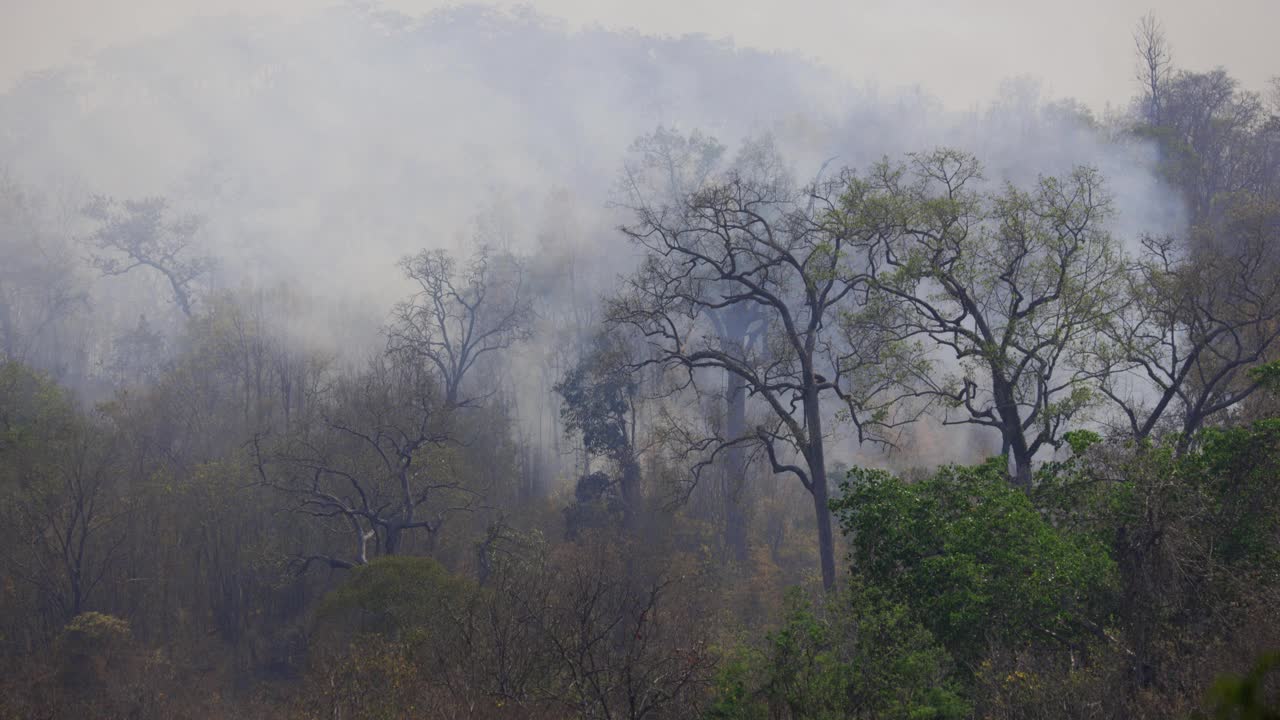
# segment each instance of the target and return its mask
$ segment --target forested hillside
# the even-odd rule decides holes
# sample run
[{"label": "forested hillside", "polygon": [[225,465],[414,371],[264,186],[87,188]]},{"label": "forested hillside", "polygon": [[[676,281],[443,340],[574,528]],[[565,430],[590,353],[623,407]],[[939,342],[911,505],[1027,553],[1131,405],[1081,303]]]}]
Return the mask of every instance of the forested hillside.
[{"label": "forested hillside", "polygon": [[1280,83],[1246,88],[1225,68],[1185,68],[1155,15],[1099,34],[1098,42],[1133,43],[1137,77],[1124,107],[1090,108],[1021,79],[961,113],[917,90],[867,89],[802,56],[760,52],[703,36],[663,37],[568,25],[534,12],[461,7],[418,17],[350,5],[288,20],[209,20],[23,79],[0,99],[0,718],[1105,718],[1280,717]]}]

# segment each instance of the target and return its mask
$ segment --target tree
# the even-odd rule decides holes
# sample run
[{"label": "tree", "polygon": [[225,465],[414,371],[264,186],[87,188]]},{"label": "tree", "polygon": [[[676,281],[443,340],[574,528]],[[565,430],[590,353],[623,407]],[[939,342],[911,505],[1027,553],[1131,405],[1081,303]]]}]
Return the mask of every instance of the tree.
[{"label": "tree", "polygon": [[0,255],[5,259],[0,268],[0,360],[18,361],[44,368],[60,376],[66,369],[67,357],[74,354],[58,340],[68,323],[87,307],[85,290],[71,242],[47,231],[43,217],[41,198],[0,172]]},{"label": "tree", "polygon": [[1140,123],[1136,129],[1139,136],[1155,139],[1160,149],[1161,173],[1183,193],[1192,228],[1213,227],[1229,211],[1231,197],[1243,191],[1274,198],[1277,179],[1277,135],[1259,95],[1240,89],[1238,81],[1220,68],[1205,73],[1181,72],[1171,75],[1164,90],[1160,124]]},{"label": "tree", "polygon": [[1130,442],[1102,442],[1056,467],[1048,467],[1036,500],[1058,528],[1105,543],[1119,581],[1108,623],[1121,633],[1122,656],[1132,688],[1176,697],[1206,680],[1203,649],[1217,643],[1231,649],[1232,663],[1276,642],[1276,585],[1272,580],[1280,557],[1280,539],[1274,517],[1280,508],[1280,423],[1275,418],[1232,427],[1206,427],[1185,451],[1167,438],[1138,446]]},{"label": "tree", "polygon": [[1101,621],[1107,595],[1115,580],[1115,569],[1100,541],[1055,528],[1038,512],[1027,495],[1008,485],[1002,463],[996,460],[974,467],[947,466],[922,482],[908,483],[882,470],[853,469],[833,508],[851,545],[850,562],[857,579],[892,601],[904,604],[961,665],[971,668],[986,654],[993,638],[1018,645],[1037,643],[1068,651],[1079,650],[1090,637],[1106,639]]},{"label": "tree", "polygon": [[1259,389],[1262,380],[1248,376],[1248,369],[1268,359],[1280,345],[1280,215],[1280,205],[1246,199],[1233,209],[1219,236],[1200,240],[1190,247],[1171,238],[1144,238],[1145,256],[1131,265],[1125,277],[1127,303],[1118,309],[1105,329],[1112,342],[1098,357],[1104,369],[1100,389],[1120,410],[1130,436],[1141,441],[1164,429],[1177,429],[1183,450],[1210,418],[1231,410]]},{"label": "tree", "polygon": [[1172,61],[1171,52],[1161,24],[1154,13],[1148,13],[1138,23],[1133,34],[1138,63],[1136,78],[1142,87],[1145,115],[1149,123],[1158,126],[1162,123],[1162,112],[1163,97],[1172,72]]},{"label": "tree", "polygon": [[465,397],[463,385],[467,375],[480,360],[530,338],[533,310],[524,285],[523,268],[516,258],[508,254],[496,255],[483,244],[474,252],[466,267],[461,267],[445,250],[424,251],[400,261],[400,267],[408,278],[418,285],[418,291],[406,301],[396,304],[388,334],[388,347],[391,352],[416,355],[435,368],[444,391],[443,400],[446,407],[455,408],[474,403],[479,397]]},{"label": "tree", "polygon": [[18,534],[4,551],[15,578],[31,585],[60,621],[69,620],[87,609],[91,597],[106,577],[123,539],[121,522],[126,510],[114,493],[116,443],[86,418],[80,416],[65,393],[47,379],[17,363],[0,363],[0,468],[0,485],[7,522]]},{"label": "tree", "polygon": [[[828,498],[824,396],[843,397],[855,412],[869,405],[863,387],[854,387],[851,361],[860,355],[843,344],[837,325],[840,308],[864,287],[861,255],[867,236],[835,212],[840,180],[817,183],[803,190],[795,189],[774,165],[751,175],[736,170],[688,195],[677,206],[640,206],[634,224],[622,230],[645,254],[641,268],[625,282],[622,293],[611,302],[607,316],[610,323],[635,329],[648,345],[648,357],[640,362],[685,374],[687,386],[697,391],[706,370],[735,375],[759,403],[765,420],[736,437],[720,435],[699,439],[697,444],[714,458],[733,447],[754,447],[764,452],[774,473],[793,475],[812,496],[822,575],[825,587],[834,585],[835,567]],[[741,305],[762,316],[763,338],[759,344],[724,343],[711,318]],[[884,414],[853,412],[861,435],[892,424]]]},{"label": "tree", "polygon": [[[639,400],[639,383],[630,370],[630,362],[621,339],[607,333],[599,333],[583,356],[553,388],[563,399],[561,417],[566,433],[579,433],[588,455],[603,455],[616,465],[626,523],[633,528],[642,503],[639,455],[637,444],[637,404]],[[599,488],[590,495],[598,498],[605,490]]]},{"label": "tree", "polygon": [[196,299],[196,282],[211,271],[214,260],[208,256],[195,254],[197,234],[203,221],[195,215],[186,215],[173,219],[167,218],[168,204],[165,199],[157,197],[120,202],[97,195],[85,208],[84,215],[100,224],[89,240],[97,250],[91,257],[92,265],[106,276],[119,276],[141,267],[149,268],[163,276],[170,287],[174,300],[184,315],[190,318]]},{"label": "tree", "polygon": [[[710,181],[724,154],[725,148],[718,140],[695,130],[686,136],[672,129],[660,126],[654,132],[638,138],[629,149],[634,160],[625,164],[622,186],[629,207],[679,207],[684,198]],[[747,562],[747,527],[740,492],[748,470],[749,459],[746,447],[734,446],[725,450],[720,467],[720,494],[725,545],[739,564]],[[736,303],[729,307],[708,312],[707,316],[726,352],[739,355],[753,349],[763,336],[763,314],[749,303]],[[723,432],[726,438],[742,437],[748,433],[746,408],[748,392],[745,382],[738,374],[726,371],[724,375]],[[758,141],[740,155],[736,163],[740,167],[747,164],[764,164],[773,160],[774,150],[768,142]]]},{"label": "tree", "polygon": [[707,716],[716,720],[751,720],[776,717],[810,720],[833,718],[962,718],[972,714],[953,676],[953,662],[925,628],[911,618],[909,609],[855,583],[839,591],[812,600],[795,591],[789,593],[783,625],[770,635],[762,651],[745,653],[725,664],[718,677],[716,699]]},{"label": "tree", "polygon": [[597,542],[562,546],[535,567],[545,580],[527,579],[525,586],[513,589],[513,609],[537,632],[534,638],[542,648],[542,667],[554,668],[550,684],[541,691],[556,705],[579,717],[604,718],[694,717],[714,661],[707,624],[700,621],[707,609],[703,592],[695,592],[697,579],[664,557],[660,569],[642,566],[633,549]]},{"label": "tree", "polygon": [[1067,423],[1092,402],[1091,377],[1082,354],[1124,298],[1116,292],[1120,268],[1118,250],[1104,226],[1112,208],[1098,171],[1079,167],[1066,178],[1044,177],[1030,191],[1009,187],[998,193],[981,189],[982,168],[974,156],[946,149],[910,157],[905,164],[880,163],[867,177],[851,179],[841,203],[849,221],[871,227],[879,242],[872,272],[875,292],[897,303],[877,313],[886,330],[901,340],[927,338],[959,364],[959,373],[939,378],[934,372],[917,372],[921,396],[943,404],[946,424],[967,423],[991,428],[1001,433],[1002,453],[1011,457],[1015,484],[1030,488],[1033,458],[1042,447],[1059,445]]},{"label": "tree", "polygon": [[447,446],[455,437],[451,418],[439,396],[434,375],[420,363],[410,364],[379,359],[372,362],[366,372],[338,380],[333,400],[313,430],[296,433],[274,448],[264,449],[260,435],[252,441],[260,482],[294,498],[293,512],[335,523],[338,532],[347,536],[350,550],[344,554],[298,553],[305,566],[316,560],[335,568],[348,568],[369,563],[371,542],[376,554],[393,555],[401,552],[404,536],[413,531],[425,531],[432,545],[449,515],[471,510],[480,494],[459,479],[447,456]]}]

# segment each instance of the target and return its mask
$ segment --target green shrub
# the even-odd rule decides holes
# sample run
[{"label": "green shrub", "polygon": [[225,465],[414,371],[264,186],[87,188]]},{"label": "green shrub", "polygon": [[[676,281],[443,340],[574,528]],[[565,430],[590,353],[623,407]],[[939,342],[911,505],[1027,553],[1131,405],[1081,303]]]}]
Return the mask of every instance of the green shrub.
[{"label": "green shrub", "polygon": [[1115,585],[1115,569],[1103,544],[1087,536],[1070,534],[1054,527],[1040,514],[1026,495],[1008,483],[1003,457],[972,467],[947,466],[920,483],[908,483],[884,471],[853,469],[844,485],[842,497],[831,503],[850,545],[851,572],[869,587],[906,609],[913,620],[929,630],[960,664],[975,668],[993,641],[1016,645],[1041,643],[1068,646],[1098,632],[1096,617]]},{"label": "green shrub", "polygon": [[951,676],[952,661],[927,630],[911,619],[906,609],[857,584],[824,598],[812,601],[795,590],[788,596],[788,610],[783,626],[770,636],[764,650],[743,651],[726,662],[718,675],[714,702],[707,717],[722,720],[753,720],[780,716],[798,720],[946,718],[966,717],[969,709]]}]

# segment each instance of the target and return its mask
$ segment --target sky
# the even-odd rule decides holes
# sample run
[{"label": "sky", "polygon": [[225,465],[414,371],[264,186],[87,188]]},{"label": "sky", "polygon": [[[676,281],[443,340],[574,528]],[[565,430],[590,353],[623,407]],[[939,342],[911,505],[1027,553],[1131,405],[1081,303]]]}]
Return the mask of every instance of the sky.
[{"label": "sky", "polygon": [[[1268,78],[1280,74],[1280,0],[1059,0],[786,0],[540,0],[532,5],[540,12],[566,20],[572,27],[591,25],[669,35],[696,33],[731,39],[740,46],[799,53],[834,68],[852,80],[887,89],[919,86],[953,109],[966,109],[991,98],[1005,78],[1030,75],[1041,81],[1048,96],[1077,98],[1095,109],[1124,102],[1134,91],[1133,25],[1145,12],[1154,11],[1163,23],[1178,66],[1199,71],[1224,65],[1249,88],[1262,89]],[[0,92],[8,89],[25,74],[70,63],[102,49],[137,41],[214,15],[298,16],[333,4],[315,0],[0,0]],[[439,0],[385,0],[376,3],[414,16],[453,4]],[[496,2],[500,7],[531,3]]]}]

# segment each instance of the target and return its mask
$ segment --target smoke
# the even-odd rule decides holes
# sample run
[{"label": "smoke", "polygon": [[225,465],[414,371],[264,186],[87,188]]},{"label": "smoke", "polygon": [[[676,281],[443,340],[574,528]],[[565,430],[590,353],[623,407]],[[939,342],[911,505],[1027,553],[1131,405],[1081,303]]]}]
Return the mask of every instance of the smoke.
[{"label": "smoke", "polygon": [[[1076,103],[1045,99],[1034,80],[1010,80],[998,97],[955,114],[919,91],[863,88],[799,56],[752,50],[702,36],[659,37],[594,28],[578,29],[532,11],[463,7],[416,17],[344,6],[293,19],[211,19],[140,42],[98,53],[78,65],[30,76],[0,98],[0,168],[27,186],[57,196],[165,197],[175,210],[203,215],[202,247],[219,262],[215,288],[291,288],[295,325],[329,350],[371,346],[390,306],[409,291],[393,265],[397,258],[426,247],[462,250],[480,240],[535,255],[536,270],[572,264],[576,281],[569,292],[553,277],[540,283],[561,314],[578,318],[635,260],[615,228],[624,218],[607,204],[632,140],[660,125],[714,135],[733,151],[747,139],[770,133],[799,178],[812,177],[826,163],[864,167],[879,158],[954,144],[982,157],[993,181],[1024,182],[1083,163],[1101,168],[1117,201],[1116,234],[1122,238],[1180,229],[1184,214],[1154,174],[1151,148],[1123,138]],[[97,280],[92,287],[94,323],[108,339],[124,333],[162,297],[134,277]],[[515,371],[523,406],[540,415],[564,342],[564,328],[539,338],[534,361]]]}]

